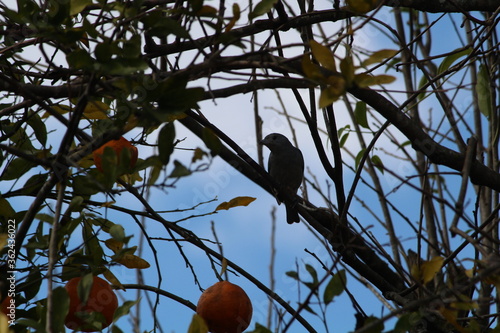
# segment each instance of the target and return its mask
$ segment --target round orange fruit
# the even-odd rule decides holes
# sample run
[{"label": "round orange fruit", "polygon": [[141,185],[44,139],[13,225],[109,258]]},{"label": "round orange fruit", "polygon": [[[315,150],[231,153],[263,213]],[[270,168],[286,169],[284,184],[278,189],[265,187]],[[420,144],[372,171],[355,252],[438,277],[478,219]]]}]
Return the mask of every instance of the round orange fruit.
[{"label": "round orange fruit", "polygon": [[202,317],[206,323],[210,332],[215,333],[241,333],[249,326],[252,316],[252,305],[250,299],[242,288],[236,285],[226,281],[222,281],[216,283],[204,291],[200,297],[198,302],[196,311],[198,315]]},{"label": "round orange fruit", "polygon": [[93,157],[96,167],[99,171],[103,172],[102,163],[102,157],[107,146],[108,147],[112,148],[115,152],[118,159],[118,163],[119,165],[119,160],[123,149],[128,149],[130,152],[130,168],[133,168],[136,164],[138,157],[138,149],[134,146],[126,139],[123,137],[121,137],[117,140],[111,140],[106,143],[99,148],[93,151]]},{"label": "round orange fruit", "polygon": [[0,306],[0,312],[4,313],[5,315],[9,314],[10,310],[9,311],[9,306],[11,306],[11,299],[13,299],[9,296],[7,296],[2,302]]},{"label": "round orange fruit", "polygon": [[69,307],[69,311],[65,319],[65,323],[66,327],[75,330],[77,329],[83,332],[93,332],[97,330],[86,322],[82,317],[77,314],[80,312],[86,312],[90,314],[93,312],[99,312],[105,317],[105,322],[101,324],[103,329],[112,323],[114,314],[118,306],[118,302],[117,297],[108,282],[98,277],[94,276],[92,286],[86,303],[82,303],[78,295],[78,285],[82,277],[77,277],[69,280],[65,286],[69,296],[70,302]]}]

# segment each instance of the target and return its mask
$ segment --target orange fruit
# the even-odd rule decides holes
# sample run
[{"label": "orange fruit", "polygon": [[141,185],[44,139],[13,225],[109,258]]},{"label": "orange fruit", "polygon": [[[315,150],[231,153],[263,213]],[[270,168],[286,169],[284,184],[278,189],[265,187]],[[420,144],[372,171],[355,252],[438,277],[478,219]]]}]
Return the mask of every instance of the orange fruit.
[{"label": "orange fruit", "polygon": [[70,299],[69,311],[65,319],[65,323],[66,327],[75,330],[77,329],[84,332],[92,332],[97,331],[94,327],[85,321],[82,317],[77,314],[80,312],[86,312],[90,314],[94,312],[102,313],[106,321],[102,324],[102,328],[109,326],[112,322],[115,311],[118,306],[118,301],[116,296],[108,282],[98,277],[94,276],[92,286],[86,303],[82,303],[78,295],[78,285],[82,277],[77,277],[69,280],[65,286]]},{"label": "orange fruit", "polygon": [[138,157],[138,149],[134,146],[126,139],[123,137],[121,137],[117,140],[111,140],[106,143],[99,148],[93,151],[93,156],[94,162],[96,166],[99,171],[103,172],[102,163],[102,157],[107,146],[108,147],[112,148],[115,152],[118,159],[118,166],[120,163],[120,159],[121,153],[123,149],[128,149],[130,152],[130,168],[133,168],[136,164]]},{"label": "orange fruit", "polygon": [[9,296],[7,296],[2,302],[0,306],[0,312],[1,312],[7,315],[11,311],[7,308],[10,306],[11,302],[11,297]]},{"label": "orange fruit", "polygon": [[227,281],[222,281],[216,283],[204,291],[200,297],[197,306],[196,313],[205,320],[210,332],[215,333],[241,333],[249,326],[252,316],[252,305],[250,299],[242,288]]}]

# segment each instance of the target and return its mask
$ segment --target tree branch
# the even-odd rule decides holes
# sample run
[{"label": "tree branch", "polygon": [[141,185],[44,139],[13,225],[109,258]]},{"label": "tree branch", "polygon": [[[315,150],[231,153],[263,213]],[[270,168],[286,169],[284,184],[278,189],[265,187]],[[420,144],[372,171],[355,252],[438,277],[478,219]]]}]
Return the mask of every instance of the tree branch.
[{"label": "tree branch", "polygon": [[[431,162],[449,167],[457,171],[461,172],[465,159],[465,155],[456,152],[439,144],[423,131],[421,127],[415,125],[410,118],[400,111],[398,107],[381,95],[370,89],[353,87],[348,90],[353,96],[364,101],[372,107],[395,126],[410,140],[413,148],[421,152],[428,157]],[[500,174],[494,171],[478,161],[474,160],[471,167],[470,178],[472,183],[494,189],[500,192]]]},{"label": "tree branch", "polygon": [[490,12],[495,12],[500,7],[497,0],[448,0],[444,1],[424,0],[390,0],[385,3],[386,6],[393,7],[406,7],[420,11],[436,13],[457,12],[479,11]]}]

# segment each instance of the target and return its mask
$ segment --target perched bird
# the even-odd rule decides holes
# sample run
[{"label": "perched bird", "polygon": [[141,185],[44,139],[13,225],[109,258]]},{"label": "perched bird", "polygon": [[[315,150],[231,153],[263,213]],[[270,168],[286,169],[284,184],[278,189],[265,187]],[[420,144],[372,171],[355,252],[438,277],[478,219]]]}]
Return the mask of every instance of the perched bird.
[{"label": "perched bird", "polygon": [[[292,145],[286,137],[277,133],[273,133],[266,136],[260,143],[268,147],[271,151],[268,162],[268,171],[271,176],[282,189],[283,190],[296,194],[302,182],[304,169],[304,161],[303,156],[300,150]],[[290,224],[300,221],[299,216],[292,203],[285,202],[287,217],[287,222]],[[284,201],[278,196],[278,202]]]}]

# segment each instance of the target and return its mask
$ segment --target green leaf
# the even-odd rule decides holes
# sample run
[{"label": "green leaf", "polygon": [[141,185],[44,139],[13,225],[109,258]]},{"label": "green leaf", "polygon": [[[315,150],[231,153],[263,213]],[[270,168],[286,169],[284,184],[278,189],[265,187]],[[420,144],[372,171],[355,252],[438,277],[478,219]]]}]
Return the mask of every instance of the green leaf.
[{"label": "green leaf", "polygon": [[175,127],[173,122],[169,122],[162,127],[158,136],[158,142],[159,158],[163,165],[167,165],[169,161],[171,155],[174,150],[174,145],[176,133],[175,131]]},{"label": "green leaf", "polygon": [[364,149],[361,149],[358,153],[355,158],[355,169],[358,169],[358,167],[361,161],[362,157],[363,157],[366,150],[366,149],[362,148]]},{"label": "green leaf", "polygon": [[0,178],[2,180],[11,180],[20,178],[23,175],[31,169],[37,165],[34,162],[28,161],[22,158],[16,158],[10,162],[7,166],[2,175]]},{"label": "green leaf", "polygon": [[422,90],[417,97],[419,100],[423,100],[426,95],[426,89],[423,89],[424,86],[427,85],[428,81],[426,76],[424,75],[423,74],[419,82],[418,89],[419,91]]},{"label": "green leaf", "polygon": [[35,136],[40,143],[44,146],[46,145],[47,139],[47,130],[45,124],[41,119],[41,117],[37,114],[39,113],[30,112],[27,120],[27,124],[33,129]]},{"label": "green leaf", "polygon": [[82,49],[77,49],[67,55],[66,58],[66,62],[67,60],[69,66],[74,68],[75,69],[84,69],[88,70],[92,69],[95,62],[95,61],[87,52]]},{"label": "green leaf", "polygon": [[158,86],[158,90],[153,93],[155,94],[159,94],[157,101],[158,101],[159,110],[155,110],[156,117],[161,121],[170,121],[169,117],[173,114],[185,111],[189,109],[194,109],[198,108],[197,102],[202,99],[204,93],[204,89],[199,87],[197,88],[185,88],[186,83],[183,79],[171,78],[171,82],[165,82],[165,85],[161,84]]},{"label": "green leaf", "polygon": [[210,150],[211,156],[215,156],[219,154],[223,146],[220,140],[210,128],[205,127],[202,131],[202,139],[206,145]]},{"label": "green leaf", "polygon": [[43,173],[45,174],[36,174],[32,176],[27,180],[22,189],[21,189],[23,194],[27,195],[36,194],[46,181],[48,177],[48,173]]},{"label": "green leaf", "polygon": [[438,75],[449,69],[454,62],[461,57],[469,55],[472,51],[472,48],[469,48],[459,51],[456,50],[451,52],[453,53],[447,56],[446,56],[440,64],[437,73]]},{"label": "green leaf", "polygon": [[274,5],[279,1],[277,0],[263,0],[259,2],[249,14],[248,16],[249,20],[251,20],[259,16],[266,14],[273,9]]},{"label": "green leaf", "polygon": [[296,280],[299,280],[299,276],[297,272],[295,271],[287,271],[285,274],[290,277]]},{"label": "green leaf", "polygon": [[96,64],[95,68],[100,71],[107,74],[112,75],[128,75],[143,71],[148,68],[148,64],[140,58],[124,58],[120,57],[113,60],[109,62],[101,64]]},{"label": "green leaf", "polygon": [[376,51],[372,53],[369,57],[362,62],[362,65],[365,66],[365,67],[375,63],[379,63],[386,60],[386,59],[394,57],[399,51],[400,50],[388,49],[381,49],[383,50]]},{"label": "green leaf", "polygon": [[113,56],[114,55],[118,54],[120,52],[120,48],[116,42],[112,42],[108,39],[105,39],[104,42],[97,44],[94,51],[94,54],[98,62],[105,63],[111,61]]},{"label": "green leaf", "polygon": [[342,135],[339,141],[339,144],[340,148],[344,147],[345,143],[347,140],[349,136],[350,132],[346,132],[343,136]]},{"label": "green leaf", "polygon": [[478,104],[480,112],[485,116],[489,118],[492,113],[492,102],[491,79],[486,66],[482,64],[479,67],[478,78],[477,76],[476,92],[478,100]]},{"label": "green leaf", "polygon": [[42,274],[37,266],[33,266],[30,271],[27,278],[24,282],[20,282],[16,289],[23,291],[25,296],[26,300],[30,300],[34,298],[38,293],[40,289],[41,284],[43,280]]},{"label": "green leaf", "polygon": [[141,40],[141,36],[139,35],[135,35],[128,39],[123,42],[123,50],[122,54],[124,58],[128,59],[132,58],[132,59],[141,57],[142,55],[141,51],[142,49]]},{"label": "green leaf", "polygon": [[363,332],[370,333],[381,333],[384,329],[384,323],[380,319],[373,316],[370,316],[366,318],[365,319],[362,327],[365,327],[369,325],[371,326],[373,322],[374,323],[377,322],[377,324],[373,324],[375,325],[370,328],[371,329],[363,330]]},{"label": "green leaf", "polygon": [[178,160],[174,160],[174,169],[169,176],[171,178],[178,178],[187,176],[191,174],[191,171],[187,168],[180,162]]},{"label": "green leaf", "polygon": [[390,333],[404,333],[410,331],[410,330],[414,324],[412,318],[413,316],[414,318],[414,314],[410,313],[406,313],[402,315],[401,315],[395,325],[394,330]]},{"label": "green leaf", "polygon": [[102,248],[98,239],[93,231],[92,225],[90,221],[85,220],[83,224],[82,233],[82,237],[84,241],[84,254],[92,261],[94,265],[102,265],[103,261],[104,252]]},{"label": "green leaf", "polygon": [[317,273],[313,266],[306,264],[305,267],[306,269],[309,273],[313,279],[313,284],[316,285],[317,285],[318,281],[318,278]]},{"label": "green leaf", "polygon": [[345,270],[341,270],[333,276],[327,285],[324,291],[323,298],[325,305],[327,305],[332,301],[334,297],[339,296],[344,290],[347,283]]},{"label": "green leaf", "polygon": [[104,181],[105,179],[104,174],[98,173],[100,174],[95,174],[94,178],[89,172],[89,175],[78,175],[73,178],[73,189],[74,195],[90,196],[99,192],[104,189],[111,187],[114,182],[114,179],[110,180],[105,183],[100,183],[100,179]]},{"label": "green leaf", "polygon": [[256,198],[245,196],[240,196],[230,200],[229,202],[224,202],[218,205],[216,209],[215,208],[216,211],[221,210],[227,210],[231,208],[242,206],[247,206],[252,202],[256,200]]},{"label": "green leaf", "polygon": [[70,15],[73,16],[77,14],[78,14],[85,9],[85,7],[92,4],[92,0],[71,0],[70,3]]},{"label": "green leaf", "polygon": [[92,273],[87,273],[89,274],[84,275],[78,283],[77,290],[78,297],[80,298],[81,302],[82,303],[86,303],[90,294],[91,289],[93,284],[93,277]]},{"label": "green leaf", "polygon": [[383,174],[384,172],[384,166],[382,161],[378,155],[373,155],[371,159],[372,164]]},{"label": "green leaf", "polygon": [[121,305],[118,307],[114,314],[114,316],[113,320],[116,321],[116,320],[129,314],[132,307],[139,303],[139,300],[135,300],[137,301],[126,301]]},{"label": "green leaf", "polygon": [[189,32],[177,21],[167,17],[164,17],[162,13],[157,10],[141,20],[145,25],[150,35],[156,37],[166,37],[172,34],[178,37],[183,38],[190,38]]},{"label": "green leaf", "polygon": [[148,158],[142,163],[143,168],[145,166],[151,167],[148,179],[148,185],[154,185],[154,184],[158,178],[161,172],[163,167],[163,162],[162,164],[158,156],[152,156]]},{"label": "green leaf", "polygon": [[64,287],[60,286],[52,290],[52,296],[54,301],[52,311],[52,326],[53,332],[65,332],[64,324],[66,316],[68,312],[69,308],[69,297],[67,292]]},{"label": "green leaf", "polygon": [[336,67],[335,60],[333,54],[329,48],[311,39],[310,44],[311,50],[314,57],[322,66],[331,71],[337,72],[336,71]]},{"label": "green leaf", "polygon": [[70,4],[66,1],[62,2],[58,0],[48,0],[47,2],[49,3],[47,15],[46,17],[48,18],[47,23],[51,26],[55,27],[62,23],[66,20],[68,20],[69,16]]},{"label": "green leaf", "polygon": [[[6,199],[0,196],[0,216],[2,216],[2,218],[7,219],[11,218],[11,217],[15,216],[16,212],[15,211],[10,204]],[[7,221],[6,220],[4,221],[2,220],[3,223],[7,223]]]},{"label": "green leaf", "polygon": [[366,103],[359,100],[356,104],[354,112],[355,120],[357,124],[365,128],[369,129],[369,126],[367,120],[367,110]]},{"label": "green leaf", "polygon": [[264,326],[258,323],[255,323],[255,327],[253,331],[247,331],[247,333],[272,333],[272,331]]},{"label": "green leaf", "polygon": [[317,316],[317,313],[307,304],[302,304],[304,309],[308,312]]},{"label": "green leaf", "polygon": [[122,242],[124,242],[126,237],[125,234],[125,232],[124,227],[118,224],[114,224],[110,229],[109,232],[112,238],[117,241]]}]

